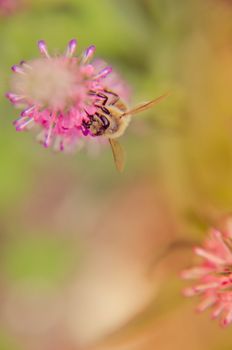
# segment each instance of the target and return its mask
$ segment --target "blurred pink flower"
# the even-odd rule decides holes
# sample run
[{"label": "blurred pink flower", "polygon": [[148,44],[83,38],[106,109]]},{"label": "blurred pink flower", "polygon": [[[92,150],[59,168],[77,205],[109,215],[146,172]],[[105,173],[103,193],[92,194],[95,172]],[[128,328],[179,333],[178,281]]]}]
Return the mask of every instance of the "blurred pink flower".
[{"label": "blurred pink flower", "polygon": [[94,115],[97,111],[99,107],[99,101],[102,102],[105,89],[112,90],[120,95],[123,99],[128,99],[128,90],[124,87],[125,85],[116,73],[112,74],[112,68],[106,65],[104,61],[100,61],[96,60],[90,63],[95,51],[95,46],[90,46],[79,56],[74,56],[77,44],[76,39],[70,41],[64,54],[54,56],[50,56],[47,49],[46,43],[42,40],[37,43],[42,57],[27,62],[23,61],[18,65],[12,67],[14,74],[11,84],[12,90],[6,94],[7,98],[17,107],[24,107],[21,115],[14,123],[17,131],[22,131],[30,128],[34,125],[39,125],[42,130],[38,137],[45,147],[52,145],[55,149],[61,151],[66,150],[68,151],[82,147],[86,140],[91,141],[94,139],[101,142],[99,137],[94,138],[86,126],[89,120],[89,116]]},{"label": "blurred pink flower", "polygon": [[198,247],[194,248],[194,253],[202,259],[200,264],[190,269],[182,271],[181,276],[185,279],[194,279],[198,280],[198,283],[191,287],[184,289],[184,296],[192,296],[199,295],[201,299],[201,303],[197,306],[197,311],[201,312],[210,307],[213,307],[212,318],[215,319],[220,317],[221,321],[220,322],[222,326],[226,326],[232,323],[232,245],[231,232],[222,232],[215,229],[212,229],[209,233],[202,247]]},{"label": "blurred pink flower", "polygon": [[6,16],[10,15],[16,11],[18,9],[19,5],[19,0],[0,0],[0,16]]}]

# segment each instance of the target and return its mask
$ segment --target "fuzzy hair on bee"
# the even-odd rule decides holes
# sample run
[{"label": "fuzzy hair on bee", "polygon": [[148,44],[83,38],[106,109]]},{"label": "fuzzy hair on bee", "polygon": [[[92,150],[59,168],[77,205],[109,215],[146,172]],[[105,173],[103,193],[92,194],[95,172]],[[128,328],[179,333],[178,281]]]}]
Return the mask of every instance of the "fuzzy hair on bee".
[{"label": "fuzzy hair on bee", "polygon": [[83,128],[93,136],[102,136],[108,139],[111,147],[116,167],[118,171],[122,172],[124,167],[125,161],[125,157],[123,149],[119,143],[117,139],[123,135],[129,124],[132,116],[139,113],[151,108],[165,98],[168,94],[161,95],[157,98],[147,102],[141,104],[131,109],[129,109],[127,105],[115,92],[108,90],[104,90],[101,92],[90,91],[89,94],[94,96],[98,98],[98,101],[95,105],[97,111],[92,115],[87,114],[89,118],[82,123]]}]

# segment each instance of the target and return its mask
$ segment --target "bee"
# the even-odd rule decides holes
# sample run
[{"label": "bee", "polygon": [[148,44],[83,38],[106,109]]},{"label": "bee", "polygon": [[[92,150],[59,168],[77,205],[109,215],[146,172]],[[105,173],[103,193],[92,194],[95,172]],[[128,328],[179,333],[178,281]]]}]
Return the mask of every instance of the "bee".
[{"label": "bee", "polygon": [[125,156],[124,151],[118,140],[119,137],[123,135],[129,124],[132,116],[151,108],[165,98],[168,94],[161,95],[157,98],[139,105],[131,109],[129,109],[126,103],[122,100],[120,96],[113,91],[106,89],[102,91],[89,91],[89,95],[95,96],[97,102],[95,104],[96,110],[95,114],[91,115],[86,112],[88,118],[82,122],[82,126],[84,134],[90,134],[93,136],[102,136],[108,139],[112,152],[116,167],[119,172],[123,171],[125,163]]}]

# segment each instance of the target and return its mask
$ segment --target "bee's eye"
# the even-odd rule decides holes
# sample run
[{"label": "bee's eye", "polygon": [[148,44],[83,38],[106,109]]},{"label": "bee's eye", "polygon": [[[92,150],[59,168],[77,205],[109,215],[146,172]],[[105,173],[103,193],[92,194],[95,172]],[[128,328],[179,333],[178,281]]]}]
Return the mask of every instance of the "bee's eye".
[{"label": "bee's eye", "polygon": [[105,129],[106,129],[110,126],[110,122],[109,121],[105,116],[101,115],[100,118],[100,119],[102,122]]}]

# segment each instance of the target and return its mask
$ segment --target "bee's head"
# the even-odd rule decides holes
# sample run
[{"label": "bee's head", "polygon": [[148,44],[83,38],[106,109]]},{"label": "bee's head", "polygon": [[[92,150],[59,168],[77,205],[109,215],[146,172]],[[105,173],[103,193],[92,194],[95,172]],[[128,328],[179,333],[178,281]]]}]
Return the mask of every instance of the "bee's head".
[{"label": "bee's head", "polygon": [[110,124],[110,122],[108,118],[104,115],[97,113],[93,115],[88,115],[88,120],[82,122],[82,126],[87,130],[88,130],[91,135],[94,136],[99,136],[104,135],[105,131],[109,128]]}]

